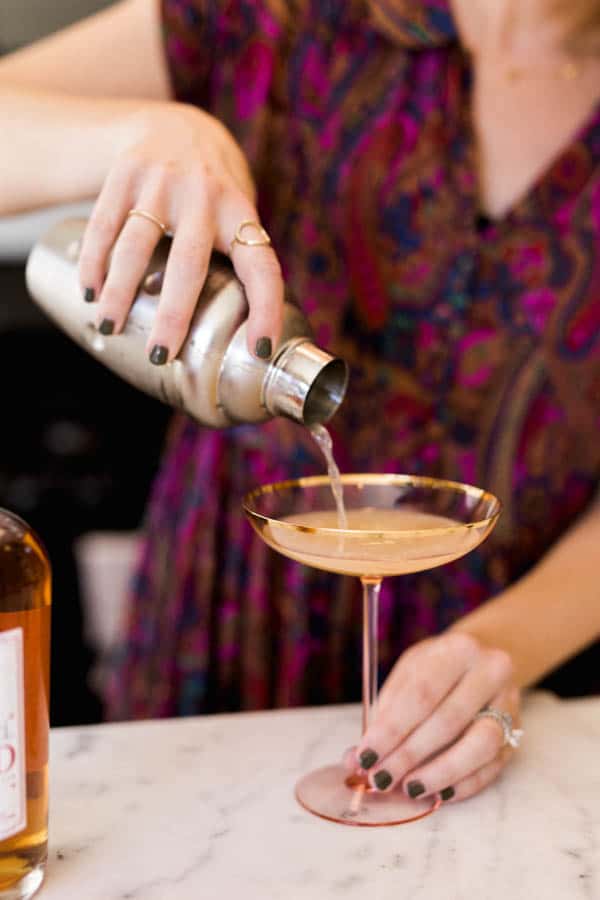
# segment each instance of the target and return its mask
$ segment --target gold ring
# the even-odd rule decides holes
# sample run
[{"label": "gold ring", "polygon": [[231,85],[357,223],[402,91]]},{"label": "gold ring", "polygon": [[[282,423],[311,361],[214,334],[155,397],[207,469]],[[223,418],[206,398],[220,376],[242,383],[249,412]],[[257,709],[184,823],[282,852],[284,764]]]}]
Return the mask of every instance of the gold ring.
[{"label": "gold ring", "polygon": [[164,236],[169,233],[169,227],[151,213],[143,209],[133,208],[128,212],[127,217],[128,218],[136,216],[141,217],[151,222],[159,228]]},{"label": "gold ring", "polygon": [[[239,244],[243,246],[253,247],[258,246],[271,246],[271,240],[265,229],[261,226],[259,222],[252,220],[245,220],[240,223],[230,244],[230,255],[235,244]],[[258,233],[258,237],[250,238],[244,238],[243,233],[246,228],[253,228]]]}]

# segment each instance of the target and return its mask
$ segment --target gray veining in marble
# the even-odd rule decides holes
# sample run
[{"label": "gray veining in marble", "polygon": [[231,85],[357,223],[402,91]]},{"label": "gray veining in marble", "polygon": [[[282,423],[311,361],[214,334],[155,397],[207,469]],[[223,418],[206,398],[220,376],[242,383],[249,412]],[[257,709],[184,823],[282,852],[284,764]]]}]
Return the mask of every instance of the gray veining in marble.
[{"label": "gray veining in marble", "polygon": [[360,719],[358,708],[341,707],[56,730],[52,736],[51,845],[47,882],[40,894],[41,900],[231,900],[335,900],[516,900],[600,900],[600,700],[561,702],[547,693],[528,697],[525,714],[526,738],[512,765],[496,785],[464,804],[451,805],[420,821],[396,828],[362,829],[330,824],[309,815],[297,806],[292,793],[296,777],[313,766],[334,761],[355,739]]}]

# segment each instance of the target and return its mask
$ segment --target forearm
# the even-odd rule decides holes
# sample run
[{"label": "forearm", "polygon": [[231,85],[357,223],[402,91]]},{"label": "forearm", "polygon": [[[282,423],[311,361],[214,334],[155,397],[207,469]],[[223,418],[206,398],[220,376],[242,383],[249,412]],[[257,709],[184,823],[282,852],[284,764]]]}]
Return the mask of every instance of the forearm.
[{"label": "forearm", "polygon": [[135,130],[141,122],[131,115],[154,101],[168,101],[170,97],[169,77],[162,46],[158,0],[124,0],[97,14],[45,39],[0,60],[0,114],[3,126],[3,138],[0,148],[0,215],[49,204],[91,197],[97,194],[116,156],[135,136]]},{"label": "forearm", "polygon": [[0,113],[4,128],[4,138],[0,152],[0,216],[42,206],[92,197],[97,194],[116,155],[135,139],[136,114],[146,101],[127,101],[69,96],[9,86],[0,86]]},{"label": "forearm", "polygon": [[510,653],[515,665],[517,682],[522,686],[531,685],[569,658],[600,637],[600,579],[598,568],[600,557],[600,503],[598,503],[564,536],[530,572],[496,598],[455,623],[452,629],[471,633],[486,645],[499,647]]}]

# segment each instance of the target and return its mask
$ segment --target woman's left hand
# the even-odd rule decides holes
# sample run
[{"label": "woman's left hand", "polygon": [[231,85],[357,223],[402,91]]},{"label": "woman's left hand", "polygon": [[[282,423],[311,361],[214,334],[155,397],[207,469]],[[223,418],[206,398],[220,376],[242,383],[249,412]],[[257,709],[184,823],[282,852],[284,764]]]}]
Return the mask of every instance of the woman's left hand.
[{"label": "woman's left hand", "polygon": [[512,659],[505,651],[484,646],[474,637],[458,631],[449,631],[443,635],[425,640],[413,646],[400,657],[381,690],[376,713],[367,731],[347,762],[367,770],[371,784],[379,790],[391,790],[397,787],[413,798],[441,793],[443,800],[462,800],[478,792],[497,777],[511,756],[511,746],[505,746],[502,726],[490,716],[473,721],[480,710],[489,705],[512,716],[514,728],[520,725],[520,692],[514,681]]}]

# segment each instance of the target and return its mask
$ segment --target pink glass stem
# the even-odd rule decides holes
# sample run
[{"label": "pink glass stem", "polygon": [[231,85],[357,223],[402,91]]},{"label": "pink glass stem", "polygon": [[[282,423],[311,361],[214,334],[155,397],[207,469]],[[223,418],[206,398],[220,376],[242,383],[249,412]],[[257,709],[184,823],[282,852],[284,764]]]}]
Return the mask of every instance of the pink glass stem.
[{"label": "pink glass stem", "polygon": [[378,603],[381,584],[381,579],[363,577],[361,581],[363,588],[363,681],[362,704],[363,713],[362,732],[365,733],[368,727],[377,701],[378,681]]}]

